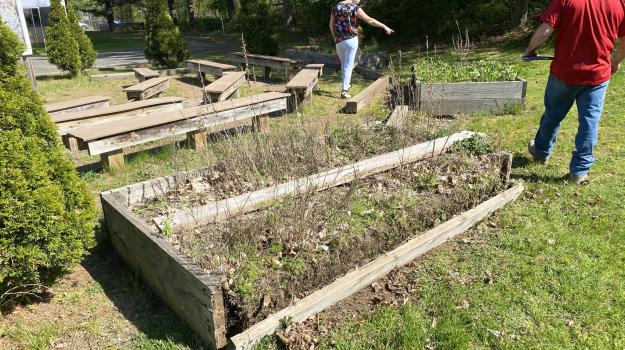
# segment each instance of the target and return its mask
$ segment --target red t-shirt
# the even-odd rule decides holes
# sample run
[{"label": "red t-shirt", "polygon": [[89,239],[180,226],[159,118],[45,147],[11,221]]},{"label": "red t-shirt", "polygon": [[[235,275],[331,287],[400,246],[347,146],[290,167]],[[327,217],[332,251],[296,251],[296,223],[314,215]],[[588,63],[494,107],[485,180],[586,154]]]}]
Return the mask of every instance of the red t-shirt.
[{"label": "red t-shirt", "polygon": [[551,73],[564,82],[575,85],[599,85],[611,79],[611,56],[614,50],[617,37],[625,37],[625,0],[553,0],[541,18],[541,21],[557,29],[555,57],[551,67]]}]

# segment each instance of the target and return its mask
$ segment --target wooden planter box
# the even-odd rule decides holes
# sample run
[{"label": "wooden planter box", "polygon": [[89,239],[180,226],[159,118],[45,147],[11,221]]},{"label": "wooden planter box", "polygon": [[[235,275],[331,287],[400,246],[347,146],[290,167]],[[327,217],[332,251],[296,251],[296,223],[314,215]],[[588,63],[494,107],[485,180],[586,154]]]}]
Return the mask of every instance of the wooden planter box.
[{"label": "wooden planter box", "polygon": [[436,116],[450,116],[460,114],[471,114],[480,113],[491,114],[500,113],[510,109],[525,105],[527,89],[527,81],[519,81],[483,82],[439,83],[424,83],[418,82],[404,89],[404,103],[423,113]]},{"label": "wooden planter box", "polygon": [[[164,194],[175,185],[200,176],[210,170],[199,170],[191,172],[160,178],[102,193],[101,200],[110,238],[115,250],[130,268],[183,320],[201,337],[210,348],[250,349],[265,336],[270,335],[278,329],[285,319],[302,322],[317,313],[350,296],[396,268],[404,265],[468,229],[491,213],[517,198],[523,190],[523,185],[518,185],[441,225],[407,242],[396,249],[349,273],[301,300],[269,317],[230,339],[226,338],[226,320],[220,275],[208,273],[159,236],[156,228],[140,218],[129,209],[133,205]],[[319,190],[347,183],[353,179],[378,173],[443,152],[455,142],[472,137],[473,133],[463,132],[383,155],[271,188],[239,196],[246,199],[238,205],[233,204],[241,199],[235,197],[211,204],[212,218],[198,216],[199,220],[208,223],[221,219],[224,212],[214,209],[222,204],[238,213],[250,212],[271,204],[273,200],[301,191],[306,186]],[[511,163],[509,159],[505,164],[508,170]]]}]

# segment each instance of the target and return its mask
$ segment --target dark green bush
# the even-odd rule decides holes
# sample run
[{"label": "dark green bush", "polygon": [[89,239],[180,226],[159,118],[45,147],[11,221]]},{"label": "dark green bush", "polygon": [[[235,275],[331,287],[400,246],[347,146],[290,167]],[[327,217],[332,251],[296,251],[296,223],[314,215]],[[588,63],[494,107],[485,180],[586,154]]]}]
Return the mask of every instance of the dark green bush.
[{"label": "dark green bush", "polygon": [[47,55],[49,61],[63,71],[68,71],[73,76],[77,76],[81,71],[82,67],[79,48],[78,44],[74,38],[71,27],[64,8],[61,4],[60,0],[51,0],[51,7],[49,19],[50,23],[46,30],[47,48]]},{"label": "dark green bush", "polygon": [[5,72],[8,74],[15,74],[16,63],[21,60],[24,49],[23,45],[16,35],[6,26],[4,22],[0,18],[0,72]]},{"label": "dark green bush", "polygon": [[[15,65],[3,67],[0,73],[0,297],[8,290],[34,284],[49,284],[64,273],[75,267],[94,243],[93,229],[95,225],[96,211],[92,196],[65,155],[54,125],[47,114],[39,97],[31,88],[24,69]],[[13,38],[0,37],[0,46],[5,47]]]},{"label": "dark green bush", "polygon": [[277,28],[280,28],[279,17],[269,11],[270,5],[263,0],[247,0],[241,7],[237,20],[239,28],[243,34],[245,41],[247,52],[256,54],[275,55],[278,53],[279,47],[277,40],[275,38]]},{"label": "dark green bush", "polygon": [[88,36],[84,32],[82,28],[80,27],[78,18],[74,9],[72,0],[66,0],[68,18],[74,38],[78,44],[82,70],[86,70],[91,68],[94,66],[96,59],[96,52],[92,43]]},{"label": "dark green bush", "polygon": [[189,49],[179,29],[173,22],[166,5],[165,0],[146,0],[146,20],[145,24],[147,33],[145,45],[145,55],[148,60],[157,65],[169,68],[176,68],[183,61],[189,58]]}]

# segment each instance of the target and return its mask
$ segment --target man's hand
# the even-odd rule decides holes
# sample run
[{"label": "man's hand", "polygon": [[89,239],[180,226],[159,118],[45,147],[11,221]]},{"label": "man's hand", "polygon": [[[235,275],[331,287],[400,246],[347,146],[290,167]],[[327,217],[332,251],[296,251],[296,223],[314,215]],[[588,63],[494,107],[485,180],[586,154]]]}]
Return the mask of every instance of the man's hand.
[{"label": "man's hand", "polygon": [[522,57],[520,58],[525,59],[529,57],[533,57],[537,56],[537,51],[535,51],[529,52],[531,51],[526,51],[522,56]]},{"label": "man's hand", "polygon": [[619,72],[620,68],[620,64],[615,62],[613,62],[612,65],[612,73],[610,74],[614,75]]}]

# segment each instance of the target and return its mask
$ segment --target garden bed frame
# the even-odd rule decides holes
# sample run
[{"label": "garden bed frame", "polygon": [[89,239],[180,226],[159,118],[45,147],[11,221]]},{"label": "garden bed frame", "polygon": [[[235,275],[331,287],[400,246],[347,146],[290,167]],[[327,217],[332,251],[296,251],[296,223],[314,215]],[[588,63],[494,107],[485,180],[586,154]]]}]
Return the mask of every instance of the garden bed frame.
[{"label": "garden bed frame", "polygon": [[[496,196],[473,209],[409,241],[396,249],[349,273],[303,299],[278,312],[228,340],[226,336],[226,320],[220,275],[208,273],[164,239],[160,238],[156,228],[141,219],[128,208],[133,205],[164,194],[188,179],[208,174],[211,169],[203,169],[135,184],[100,194],[109,235],[114,249],[126,263],[170,308],[196,332],[212,350],[227,346],[231,349],[250,349],[264,338],[277,330],[285,320],[300,322],[350,296],[394,269],[404,265],[468,229],[494,212],[517,198],[523,190],[523,185],[518,185]],[[320,190],[347,183],[354,179],[380,173],[442,153],[454,143],[472,137],[476,133],[463,132],[437,139],[313,176],[218,202],[214,206],[237,204],[243,198],[247,198],[244,205],[232,206],[225,216],[222,211],[216,210],[214,219],[220,219],[255,210],[289,194],[297,194],[304,190]]]}]

